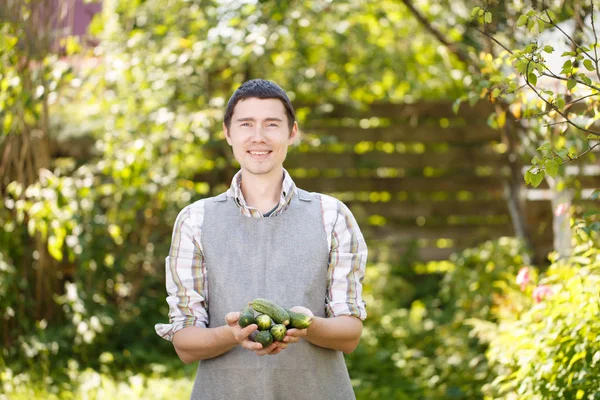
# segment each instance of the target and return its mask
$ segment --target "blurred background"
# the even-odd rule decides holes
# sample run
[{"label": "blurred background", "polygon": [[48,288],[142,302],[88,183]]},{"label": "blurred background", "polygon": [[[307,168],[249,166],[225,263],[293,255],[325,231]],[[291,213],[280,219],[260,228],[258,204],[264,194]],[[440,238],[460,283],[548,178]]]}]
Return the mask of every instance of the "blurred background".
[{"label": "blurred background", "polygon": [[304,0],[103,0],[4,0],[0,5],[0,263],[0,399],[161,399],[189,397],[197,366],[181,364],[170,343],[155,335],[154,324],[167,321],[164,263],[177,213],[190,202],[225,191],[237,169],[221,128],[225,103],[240,83],[253,78],[272,79],[287,91],[295,106],[302,136],[290,151],[284,165],[301,188],[330,194],[347,203],[359,222],[370,251],[363,292],[369,314],[359,348],[346,358],[357,399],[600,399],[600,290],[599,211],[600,163],[598,7],[593,1],[479,0]]}]

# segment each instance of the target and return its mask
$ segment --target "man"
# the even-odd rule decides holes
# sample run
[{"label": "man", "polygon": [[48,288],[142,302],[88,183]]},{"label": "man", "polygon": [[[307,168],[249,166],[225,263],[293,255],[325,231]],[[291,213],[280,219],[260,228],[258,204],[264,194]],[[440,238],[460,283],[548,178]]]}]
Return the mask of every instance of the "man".
[{"label": "man", "polygon": [[[227,192],[215,197],[200,200],[184,208],[176,220],[169,254],[165,261],[170,324],[156,324],[156,332],[171,342],[183,363],[200,361],[191,399],[326,399],[355,399],[342,353],[352,353],[359,341],[366,312],[361,293],[367,255],[366,244],[353,216],[346,205],[331,197],[298,189],[283,167],[288,148],[299,134],[294,109],[286,93],[273,82],[257,79],[246,82],[239,87],[228,102],[223,127],[227,141],[241,167]],[[248,338],[257,328],[256,323],[242,329],[238,324],[240,310],[256,297],[268,298],[281,306],[316,317],[308,329],[289,329],[283,342],[276,342],[265,348]]]}]

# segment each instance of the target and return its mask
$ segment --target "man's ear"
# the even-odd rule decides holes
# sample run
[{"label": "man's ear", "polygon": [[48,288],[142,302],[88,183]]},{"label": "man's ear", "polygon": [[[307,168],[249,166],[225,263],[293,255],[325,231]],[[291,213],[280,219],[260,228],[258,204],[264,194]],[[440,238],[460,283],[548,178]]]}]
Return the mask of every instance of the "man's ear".
[{"label": "man's ear", "polygon": [[288,144],[291,145],[293,144],[298,137],[298,126],[297,121],[294,121],[294,124],[290,133],[288,140]]},{"label": "man's ear", "polygon": [[227,142],[231,147],[232,144],[231,138],[229,132],[225,123],[223,123],[223,128]]}]

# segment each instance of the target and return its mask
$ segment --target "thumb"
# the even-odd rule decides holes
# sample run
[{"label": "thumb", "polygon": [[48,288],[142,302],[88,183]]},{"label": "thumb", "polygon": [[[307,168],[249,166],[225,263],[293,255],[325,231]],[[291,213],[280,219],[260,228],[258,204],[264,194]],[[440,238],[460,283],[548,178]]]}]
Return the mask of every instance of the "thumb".
[{"label": "thumb", "polygon": [[228,325],[232,325],[236,324],[240,317],[240,312],[231,312],[227,314],[226,313],[225,320]]}]

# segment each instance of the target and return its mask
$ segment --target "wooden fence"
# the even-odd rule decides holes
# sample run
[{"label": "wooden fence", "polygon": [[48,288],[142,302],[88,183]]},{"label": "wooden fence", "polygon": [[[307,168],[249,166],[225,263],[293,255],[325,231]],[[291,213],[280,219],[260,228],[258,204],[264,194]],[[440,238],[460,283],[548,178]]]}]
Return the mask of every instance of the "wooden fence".
[{"label": "wooden fence", "polygon": [[[499,131],[491,129],[486,122],[491,110],[484,105],[471,108],[465,105],[456,116],[448,103],[421,103],[413,105],[379,104],[360,111],[346,106],[333,106],[307,118],[301,129],[304,135],[302,144],[291,150],[285,164],[298,186],[307,190],[331,194],[344,201],[353,211],[370,245],[371,261],[395,262],[412,247],[423,261],[446,259],[451,253],[486,240],[515,234],[505,198],[505,184],[510,174],[507,147],[502,141]],[[527,227],[536,251],[536,258],[541,261],[552,248],[552,213],[549,196],[539,200],[523,199]],[[583,188],[600,188],[600,172],[592,170],[590,174],[577,176]],[[522,191],[529,197],[548,187],[544,183],[536,190],[525,187],[524,181]]]}]

